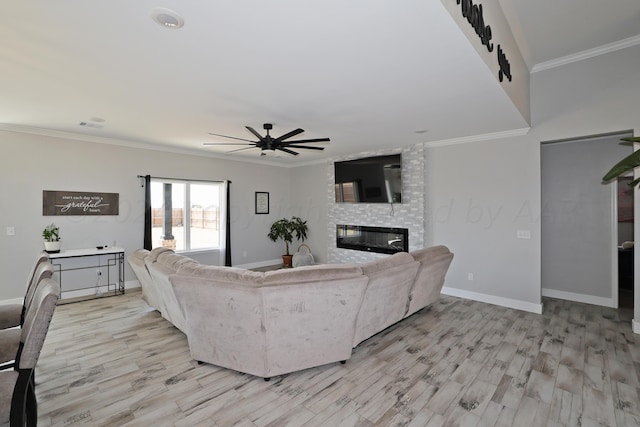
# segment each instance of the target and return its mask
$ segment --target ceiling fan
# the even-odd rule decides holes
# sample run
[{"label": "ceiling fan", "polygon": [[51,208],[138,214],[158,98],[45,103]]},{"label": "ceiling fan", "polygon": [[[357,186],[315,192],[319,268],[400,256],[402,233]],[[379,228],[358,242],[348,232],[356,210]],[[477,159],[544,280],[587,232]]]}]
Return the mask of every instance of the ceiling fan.
[{"label": "ceiling fan", "polygon": [[212,133],[208,133],[211,135],[247,142],[243,143],[234,143],[230,142],[212,143],[204,143],[204,145],[244,145],[249,147],[235,149],[229,152],[235,152],[249,149],[258,148],[262,150],[261,155],[265,155],[264,151],[269,150],[273,151],[277,150],[285,152],[292,155],[298,155],[299,153],[292,150],[289,148],[301,149],[320,150],[324,150],[324,147],[301,145],[297,144],[316,143],[330,142],[330,138],[320,138],[288,141],[284,141],[305,131],[301,127],[276,138],[272,137],[269,132],[273,127],[271,123],[266,123],[262,126],[266,131],[266,135],[262,136],[250,126],[245,126],[247,130],[253,134],[259,141],[254,141],[246,139]]}]

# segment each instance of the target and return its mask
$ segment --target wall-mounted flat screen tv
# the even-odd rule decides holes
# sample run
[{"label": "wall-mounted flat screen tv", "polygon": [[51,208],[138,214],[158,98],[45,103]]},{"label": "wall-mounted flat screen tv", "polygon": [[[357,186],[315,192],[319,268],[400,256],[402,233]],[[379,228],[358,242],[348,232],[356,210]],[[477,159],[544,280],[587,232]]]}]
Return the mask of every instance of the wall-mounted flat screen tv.
[{"label": "wall-mounted flat screen tv", "polygon": [[402,203],[402,167],[401,154],[370,157],[344,161],[338,161],[334,163],[335,173],[335,199],[337,203]]}]

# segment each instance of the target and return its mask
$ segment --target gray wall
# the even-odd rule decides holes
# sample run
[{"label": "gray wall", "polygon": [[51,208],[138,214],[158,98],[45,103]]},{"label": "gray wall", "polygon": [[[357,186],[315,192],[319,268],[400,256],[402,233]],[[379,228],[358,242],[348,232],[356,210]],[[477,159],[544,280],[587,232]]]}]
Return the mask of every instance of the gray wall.
[{"label": "gray wall", "polygon": [[[147,150],[43,136],[1,131],[0,136],[0,224],[0,267],[3,277],[0,293],[0,300],[24,297],[26,277],[36,253],[43,249],[41,233],[44,226],[54,221],[60,228],[64,248],[84,248],[106,243],[123,247],[127,254],[142,247],[144,192],[136,175],[149,173],[153,176],[196,179],[230,179],[232,183],[231,215],[233,244],[232,255],[234,265],[261,262],[280,258],[283,248],[266,238],[270,224],[287,212],[290,206],[290,170],[279,167],[244,163],[198,156]],[[42,215],[42,190],[94,191],[118,193],[120,198],[120,212],[119,216],[54,217]],[[254,191],[270,191],[271,213],[267,215],[254,215]],[[127,281],[135,279],[128,265],[125,272]],[[15,236],[7,236],[6,227],[15,227]],[[217,263],[217,254],[210,254],[210,263]]]},{"label": "gray wall", "polygon": [[[326,174],[327,162],[294,167],[291,171],[291,205],[290,214],[298,216],[306,220],[309,227],[308,238],[305,242],[310,248],[316,262],[325,264],[328,260],[327,252],[328,242],[328,236],[326,232],[327,224],[326,181]],[[299,242],[294,242],[293,251],[298,250]]]},{"label": "gray wall", "polygon": [[[427,246],[446,244],[455,255],[445,283],[447,293],[515,307],[531,311],[540,311],[540,257],[539,238],[540,234],[539,167],[539,145],[528,136],[447,146],[426,149],[425,177],[427,198],[425,242]],[[530,231],[531,239],[517,239],[518,230]]]},{"label": "gray wall", "polygon": [[603,185],[602,176],[615,163],[632,152],[631,147],[620,144],[620,136],[570,142],[543,144],[541,152],[542,233],[541,237],[542,257],[542,269],[541,282],[543,290],[552,290],[613,299],[612,289],[613,265],[617,235],[612,224],[617,221],[616,212],[612,211],[612,195],[616,188],[613,184]]},{"label": "gray wall", "polygon": [[[636,129],[635,134],[640,134],[640,116],[637,104],[640,94],[640,45],[630,48],[535,73],[531,77],[532,128],[526,136],[455,145],[443,143],[427,144],[425,171],[426,213],[425,244],[447,244],[456,254],[446,279],[445,290],[461,296],[507,305],[519,306],[518,301],[525,303],[523,309],[533,309],[541,300],[541,266],[540,142]],[[636,283],[635,319],[640,319],[640,284]],[[519,229],[531,231],[531,239],[517,239],[516,234]],[[468,280],[468,272],[474,275],[474,281]],[[637,222],[640,209],[635,209]],[[640,240],[636,226],[636,241]],[[636,191],[636,202],[640,200]]]}]

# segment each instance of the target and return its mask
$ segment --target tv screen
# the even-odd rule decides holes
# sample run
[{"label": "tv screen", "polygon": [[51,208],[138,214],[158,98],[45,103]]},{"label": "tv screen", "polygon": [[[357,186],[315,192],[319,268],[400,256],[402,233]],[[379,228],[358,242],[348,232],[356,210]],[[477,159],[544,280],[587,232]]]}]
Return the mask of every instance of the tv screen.
[{"label": "tv screen", "polygon": [[335,174],[335,199],[337,203],[402,203],[402,170],[401,153],[392,155],[378,156],[345,161],[334,162]]}]

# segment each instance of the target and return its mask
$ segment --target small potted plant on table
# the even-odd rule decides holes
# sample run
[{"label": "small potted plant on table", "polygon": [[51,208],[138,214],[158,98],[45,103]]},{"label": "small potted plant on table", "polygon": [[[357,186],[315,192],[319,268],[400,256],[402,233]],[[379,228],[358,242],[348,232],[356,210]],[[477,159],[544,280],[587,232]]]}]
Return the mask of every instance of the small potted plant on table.
[{"label": "small potted plant on table", "polygon": [[292,257],[294,256],[289,253],[289,244],[293,242],[294,235],[297,240],[303,241],[306,239],[308,230],[307,222],[298,217],[295,216],[290,219],[283,218],[277,221],[272,224],[268,236],[274,242],[280,239],[284,240],[286,247],[286,253],[282,256],[284,267],[292,267]]},{"label": "small potted plant on table", "polygon": [[56,253],[60,252],[61,245],[59,231],[59,227],[53,223],[47,226],[46,226],[42,233],[44,240],[45,251],[48,253]]}]

